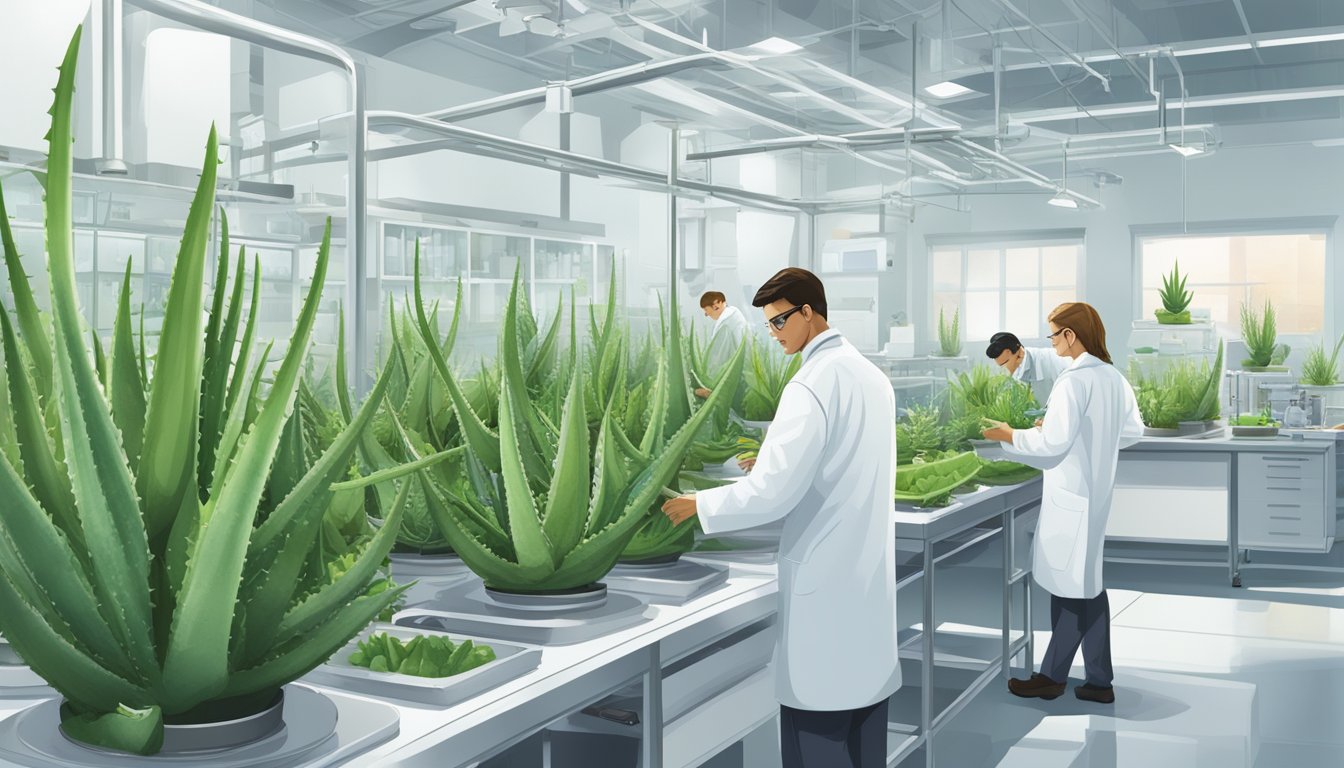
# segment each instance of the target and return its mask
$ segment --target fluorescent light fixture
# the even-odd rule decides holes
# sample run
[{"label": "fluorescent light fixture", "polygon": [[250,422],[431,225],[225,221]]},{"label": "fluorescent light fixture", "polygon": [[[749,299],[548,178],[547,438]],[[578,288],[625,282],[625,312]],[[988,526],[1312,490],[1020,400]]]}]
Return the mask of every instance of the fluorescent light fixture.
[{"label": "fluorescent light fixture", "polygon": [[1062,208],[1071,209],[1078,209],[1079,205],[1077,201],[1072,197],[1066,194],[1061,190],[1054,196],[1047,201],[1049,205]]},{"label": "fluorescent light fixture", "polygon": [[[1226,52],[1231,52],[1251,50],[1252,46],[1248,43],[1234,43],[1230,44],[1203,47],[1174,50],[1173,54],[1178,57],[1183,56],[1191,56],[1212,54]],[[1257,44],[1262,46],[1267,45],[1264,41]]]},{"label": "fluorescent light fixture", "polygon": [[774,55],[779,55],[793,53],[802,50],[802,46],[798,44],[779,37],[770,37],[755,44],[749,47],[755,50]]},{"label": "fluorescent light fixture", "polygon": [[1270,47],[1338,41],[1344,40],[1344,33],[1331,33],[1325,34],[1259,40],[1255,43],[1260,47]]},{"label": "fluorescent light fixture", "polygon": [[1316,147],[1335,147],[1344,146],[1344,138],[1333,138],[1329,139],[1312,140],[1311,144]]},{"label": "fluorescent light fixture", "polygon": [[1206,150],[1202,147],[1185,145],[1174,143],[1167,145],[1183,156],[1188,157],[1201,154]]},{"label": "fluorescent light fixture", "polygon": [[925,87],[926,93],[936,98],[943,99],[948,99],[957,97],[976,92],[973,89],[967,88],[957,83],[950,81],[945,81]]}]

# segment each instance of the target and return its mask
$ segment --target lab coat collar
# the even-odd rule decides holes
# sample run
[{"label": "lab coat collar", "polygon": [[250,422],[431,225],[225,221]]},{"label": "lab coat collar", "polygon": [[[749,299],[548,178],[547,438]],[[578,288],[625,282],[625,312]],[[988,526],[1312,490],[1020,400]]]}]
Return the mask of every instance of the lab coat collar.
[{"label": "lab coat collar", "polygon": [[843,339],[842,335],[837,329],[831,328],[815,337],[805,346],[801,352],[803,363],[806,363],[814,354],[817,350],[823,346],[833,346]]},{"label": "lab coat collar", "polygon": [[1106,364],[1103,361],[1089,353],[1083,353],[1069,365],[1068,370],[1072,370],[1098,366]]},{"label": "lab coat collar", "polygon": [[717,332],[731,317],[733,313],[739,313],[736,307],[730,306],[725,306],[725,308],[714,322],[713,332]]}]

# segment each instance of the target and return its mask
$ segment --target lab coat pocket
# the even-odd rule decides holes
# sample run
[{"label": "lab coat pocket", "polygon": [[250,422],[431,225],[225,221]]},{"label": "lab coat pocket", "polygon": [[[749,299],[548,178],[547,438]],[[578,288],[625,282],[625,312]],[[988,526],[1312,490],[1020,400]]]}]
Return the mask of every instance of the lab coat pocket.
[{"label": "lab coat pocket", "polygon": [[1064,571],[1069,568],[1075,555],[1080,534],[1084,532],[1088,514],[1089,502],[1087,497],[1062,489],[1054,489],[1049,496],[1049,503],[1043,506],[1038,525],[1037,535],[1047,564],[1053,570]]},{"label": "lab coat pocket", "polygon": [[796,557],[787,556],[783,557],[794,564],[794,577],[792,591],[794,595],[805,595],[816,591],[830,570],[823,557],[818,561],[814,556],[822,543],[828,537],[838,528],[841,522],[838,517],[828,522],[802,549],[802,554]]}]

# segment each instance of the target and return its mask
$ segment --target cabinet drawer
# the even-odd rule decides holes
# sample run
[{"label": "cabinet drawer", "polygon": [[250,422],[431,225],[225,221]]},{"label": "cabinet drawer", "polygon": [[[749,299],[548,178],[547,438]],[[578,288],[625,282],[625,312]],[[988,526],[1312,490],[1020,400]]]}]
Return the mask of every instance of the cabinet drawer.
[{"label": "cabinet drawer", "polygon": [[1258,454],[1247,454],[1238,459],[1238,489],[1266,488],[1272,492],[1286,492],[1322,487],[1326,478],[1326,469],[1323,457],[1307,457]]},{"label": "cabinet drawer", "polygon": [[1335,514],[1333,509],[1324,509],[1320,503],[1302,503],[1298,500],[1287,500],[1282,497],[1276,500],[1239,505],[1239,542],[1242,547],[1254,549],[1322,549],[1327,529],[1325,514]]}]

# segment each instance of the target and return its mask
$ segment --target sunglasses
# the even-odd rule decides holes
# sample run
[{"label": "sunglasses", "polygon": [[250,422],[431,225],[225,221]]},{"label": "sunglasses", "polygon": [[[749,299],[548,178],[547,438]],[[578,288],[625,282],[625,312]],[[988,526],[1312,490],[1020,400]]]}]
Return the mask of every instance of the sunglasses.
[{"label": "sunglasses", "polygon": [[772,326],[776,330],[783,330],[790,316],[799,311],[806,305],[797,305],[786,311],[770,318],[767,322],[767,326]]}]

